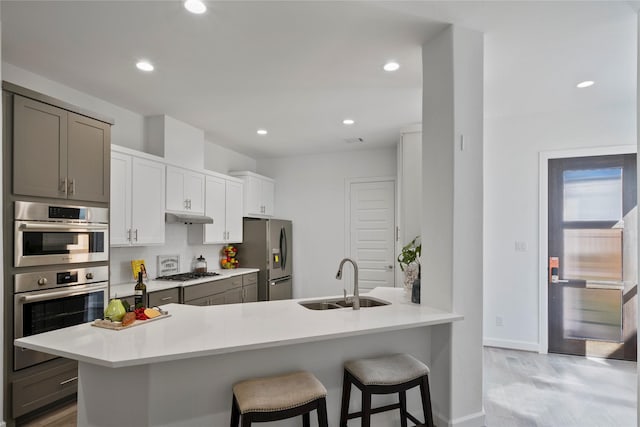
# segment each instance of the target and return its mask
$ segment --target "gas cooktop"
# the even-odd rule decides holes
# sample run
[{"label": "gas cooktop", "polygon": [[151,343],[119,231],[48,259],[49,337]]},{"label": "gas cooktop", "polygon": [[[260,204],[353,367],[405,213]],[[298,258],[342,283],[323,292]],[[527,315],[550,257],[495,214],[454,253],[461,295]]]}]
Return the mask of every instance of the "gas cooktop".
[{"label": "gas cooktop", "polygon": [[199,279],[207,277],[211,277],[220,275],[219,273],[213,272],[205,272],[201,273],[195,272],[189,272],[185,273],[182,273],[164,276],[160,276],[155,279],[158,280],[181,281],[186,281],[190,280]]}]

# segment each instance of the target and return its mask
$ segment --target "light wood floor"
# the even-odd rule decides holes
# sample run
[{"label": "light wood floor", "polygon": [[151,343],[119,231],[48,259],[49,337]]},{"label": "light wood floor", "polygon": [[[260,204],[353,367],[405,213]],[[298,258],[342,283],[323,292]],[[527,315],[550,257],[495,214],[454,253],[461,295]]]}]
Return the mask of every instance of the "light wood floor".
[{"label": "light wood floor", "polygon": [[[492,348],[484,348],[484,402],[487,427],[636,427],[636,399],[637,373],[635,363],[612,360],[594,359],[554,354],[542,355],[536,353]],[[76,427],[76,405],[71,403],[59,410],[26,425],[28,427]]]},{"label": "light wood floor", "polygon": [[490,348],[484,348],[484,401],[487,427],[636,427],[637,385],[636,363],[604,359],[589,359],[581,357],[554,354],[542,355],[536,353]]}]

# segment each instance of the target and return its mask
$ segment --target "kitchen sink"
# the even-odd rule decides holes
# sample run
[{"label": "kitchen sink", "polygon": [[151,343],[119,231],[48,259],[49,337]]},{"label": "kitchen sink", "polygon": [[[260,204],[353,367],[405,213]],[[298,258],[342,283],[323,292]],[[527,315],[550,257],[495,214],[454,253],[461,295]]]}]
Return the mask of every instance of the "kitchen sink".
[{"label": "kitchen sink", "polygon": [[[353,301],[351,297],[347,302],[344,298],[333,298],[329,299],[299,302],[299,304],[308,309],[315,310],[327,310],[343,308],[351,308],[353,305]],[[390,302],[371,297],[360,297],[360,307],[362,308],[382,306],[391,304]]]},{"label": "kitchen sink", "polygon": [[344,307],[332,302],[324,301],[312,301],[308,302],[300,302],[299,304],[306,308],[313,310],[326,310],[344,308]]}]

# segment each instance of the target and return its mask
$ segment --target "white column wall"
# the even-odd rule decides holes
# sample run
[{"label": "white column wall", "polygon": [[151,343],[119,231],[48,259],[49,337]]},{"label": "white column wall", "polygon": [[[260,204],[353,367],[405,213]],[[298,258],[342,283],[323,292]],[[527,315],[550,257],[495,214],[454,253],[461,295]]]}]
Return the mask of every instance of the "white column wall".
[{"label": "white column wall", "polygon": [[[0,427],[5,426],[4,415],[4,405],[0,405]],[[4,248],[1,246],[3,241],[2,226],[0,229],[0,253],[4,254]],[[0,366],[2,366],[4,371],[4,351],[0,351]],[[0,387],[0,401],[4,402],[4,387]],[[0,153],[0,176],[3,176],[2,168],[3,160],[1,151]],[[0,291],[0,307],[4,307],[4,300],[3,302],[4,293]],[[3,334],[4,328],[0,328],[0,343],[4,343],[4,339]],[[4,277],[3,268],[3,264],[0,262],[0,277]],[[0,59],[1,57],[1,33],[2,35],[1,26],[1,15],[0,18]],[[0,135],[2,135],[3,129],[2,120],[0,119]],[[0,117],[3,117],[2,102],[0,102]],[[3,212],[2,198],[0,198],[0,212]],[[0,83],[2,80],[2,71],[0,66]]]},{"label": "white column wall", "polygon": [[452,426],[484,426],[484,414],[482,400],[482,373],[483,217],[483,35],[478,32],[452,26],[423,46],[423,207],[422,230],[423,253],[422,300],[440,308],[463,314],[465,319],[457,324],[438,327],[432,333],[432,373],[434,388],[434,408],[440,424]]}]

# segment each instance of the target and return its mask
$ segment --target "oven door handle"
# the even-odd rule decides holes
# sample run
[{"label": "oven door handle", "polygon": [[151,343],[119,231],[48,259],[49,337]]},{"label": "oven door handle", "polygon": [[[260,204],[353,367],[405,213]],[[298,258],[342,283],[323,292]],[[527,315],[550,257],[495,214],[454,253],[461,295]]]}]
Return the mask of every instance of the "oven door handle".
[{"label": "oven door handle", "polygon": [[87,287],[83,289],[77,289],[60,291],[56,291],[48,292],[37,295],[24,295],[19,298],[22,303],[29,303],[42,301],[54,299],[58,298],[97,292],[107,289],[107,285],[103,285],[99,286],[92,285]]},{"label": "oven door handle", "polygon": [[107,230],[108,226],[105,224],[96,225],[86,224],[63,224],[49,223],[45,224],[33,223],[21,223],[19,227],[23,230],[36,230],[40,231],[55,230],[78,231],[93,230]]}]

